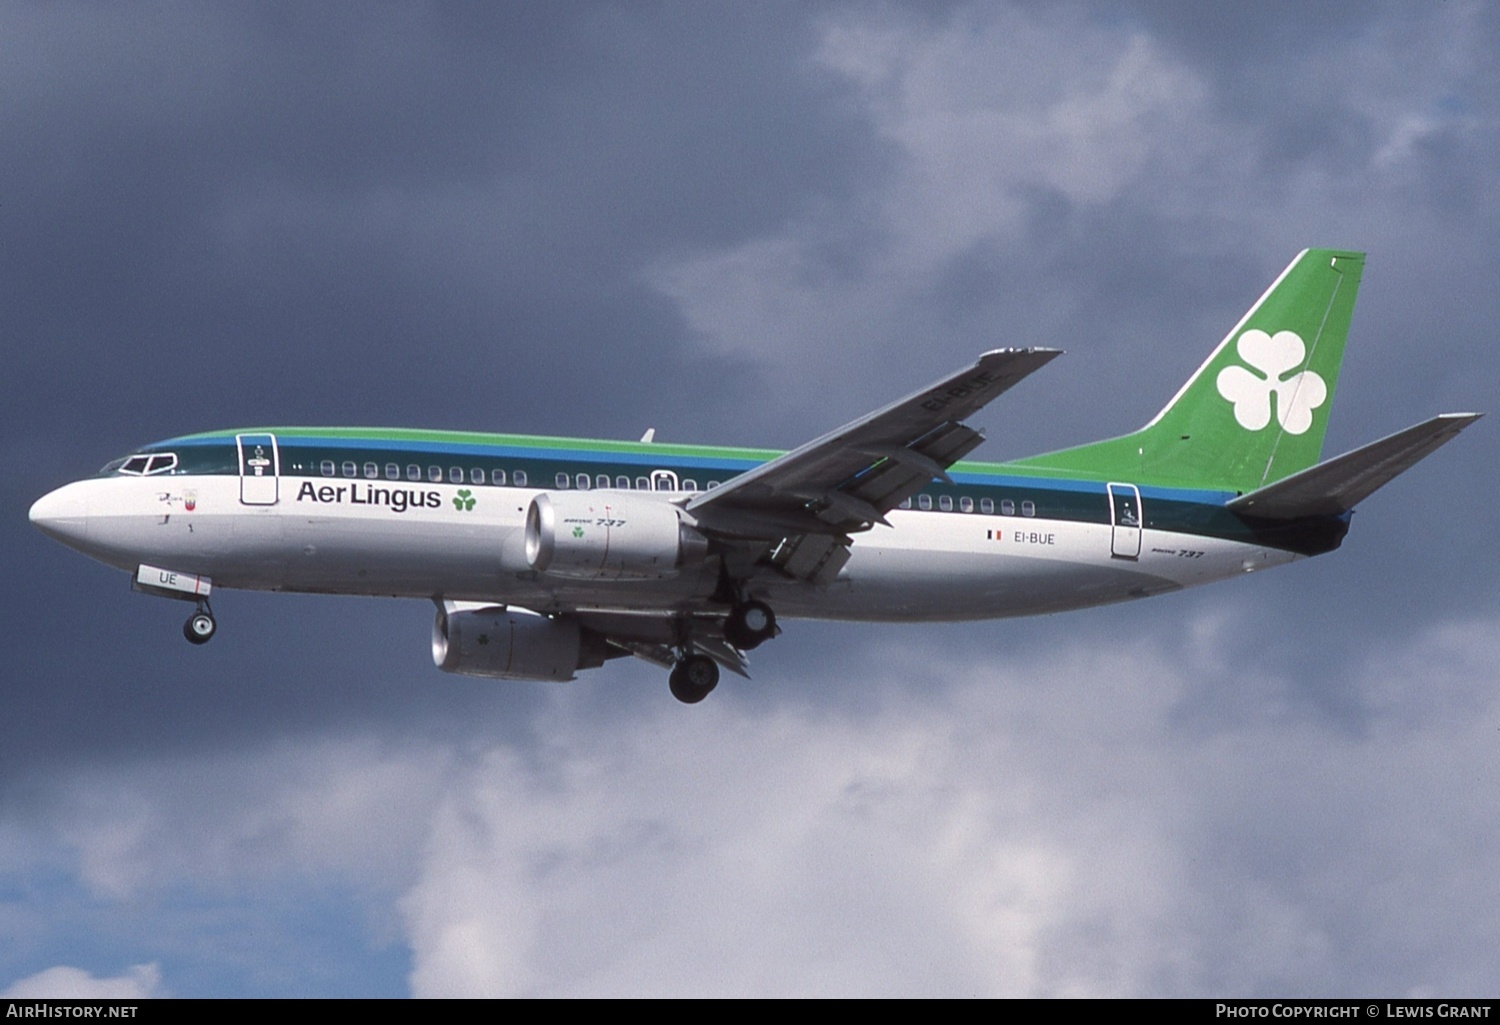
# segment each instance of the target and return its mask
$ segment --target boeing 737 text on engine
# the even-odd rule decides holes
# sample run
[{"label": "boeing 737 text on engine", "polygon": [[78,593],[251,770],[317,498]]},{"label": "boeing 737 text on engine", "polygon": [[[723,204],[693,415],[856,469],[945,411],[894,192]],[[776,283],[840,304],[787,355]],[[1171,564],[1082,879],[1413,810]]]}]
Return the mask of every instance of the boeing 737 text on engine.
[{"label": "boeing 737 text on engine", "polygon": [[29,516],[43,533],[132,575],[137,590],[196,603],[183,631],[190,642],[205,643],[217,630],[208,597],[217,588],[417,597],[436,602],[432,655],[443,670],[486,677],[559,681],[627,654],[669,667],[672,693],[685,702],[699,701],[717,685],[721,667],[746,675],[746,653],[779,633],[778,619],[807,618],[883,621],[967,620],[1055,612],[1153,595],[1278,565],[1339,547],[1356,504],[1466,428],[1479,414],[1447,413],[1325,462],[1320,454],[1363,263],[1363,254],[1314,248],[1300,253],[1153,421],[1133,434],[1007,463],[965,462],[983,437],[963,421],[1060,353],[1049,349],[999,349],[934,384],[789,452],[634,442],[394,429],[264,428],[195,434],[147,446],[37,500]]}]

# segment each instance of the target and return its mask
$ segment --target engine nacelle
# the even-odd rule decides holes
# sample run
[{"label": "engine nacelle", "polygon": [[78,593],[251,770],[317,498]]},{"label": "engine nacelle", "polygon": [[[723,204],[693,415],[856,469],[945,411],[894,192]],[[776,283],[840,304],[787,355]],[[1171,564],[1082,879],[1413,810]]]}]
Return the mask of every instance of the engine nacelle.
[{"label": "engine nacelle", "polygon": [[534,497],[527,513],[525,532],[526,558],[532,569],[551,576],[595,581],[666,579],[705,561],[708,540],[688,523],[681,510],[666,501],[613,492],[579,492],[545,492]]},{"label": "engine nacelle", "polygon": [[602,636],[583,628],[577,621],[566,618],[553,618],[497,607],[457,611],[438,610],[433,627],[432,650],[434,663],[441,669],[458,674],[502,679],[570,681],[577,670],[598,667],[605,661],[607,645]]}]

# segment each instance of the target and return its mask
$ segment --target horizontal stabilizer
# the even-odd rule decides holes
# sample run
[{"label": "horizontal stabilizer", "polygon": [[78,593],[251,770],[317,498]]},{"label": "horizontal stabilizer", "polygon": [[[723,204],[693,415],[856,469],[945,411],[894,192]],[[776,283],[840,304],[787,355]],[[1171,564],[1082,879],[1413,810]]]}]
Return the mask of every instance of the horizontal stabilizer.
[{"label": "horizontal stabilizer", "polygon": [[1481,416],[1477,413],[1451,413],[1438,416],[1229,501],[1227,507],[1234,512],[1269,519],[1294,519],[1309,516],[1338,515],[1353,509],[1359,502],[1446,443]]}]

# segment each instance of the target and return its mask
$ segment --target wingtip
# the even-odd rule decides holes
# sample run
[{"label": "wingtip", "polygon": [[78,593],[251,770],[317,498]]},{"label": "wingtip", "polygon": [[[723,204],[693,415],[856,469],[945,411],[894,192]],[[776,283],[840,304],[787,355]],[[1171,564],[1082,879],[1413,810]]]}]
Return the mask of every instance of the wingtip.
[{"label": "wingtip", "polygon": [[1464,430],[1486,414],[1480,412],[1451,412],[1437,415],[1434,419],[1437,421],[1446,422],[1454,433]]},{"label": "wingtip", "polygon": [[1051,358],[1064,354],[1065,350],[1049,347],[1011,347],[990,350],[981,354],[979,358],[980,362],[993,357],[1008,357],[1018,355],[1036,355]]}]

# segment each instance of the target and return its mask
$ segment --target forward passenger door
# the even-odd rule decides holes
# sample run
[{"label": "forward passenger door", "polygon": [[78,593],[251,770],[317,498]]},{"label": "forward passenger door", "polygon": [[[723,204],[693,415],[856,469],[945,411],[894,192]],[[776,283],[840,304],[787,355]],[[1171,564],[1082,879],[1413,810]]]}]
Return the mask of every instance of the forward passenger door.
[{"label": "forward passenger door", "polygon": [[240,500],[242,504],[264,506],[277,504],[279,500],[279,453],[275,436],[271,434],[242,434],[236,436],[240,482]]}]

